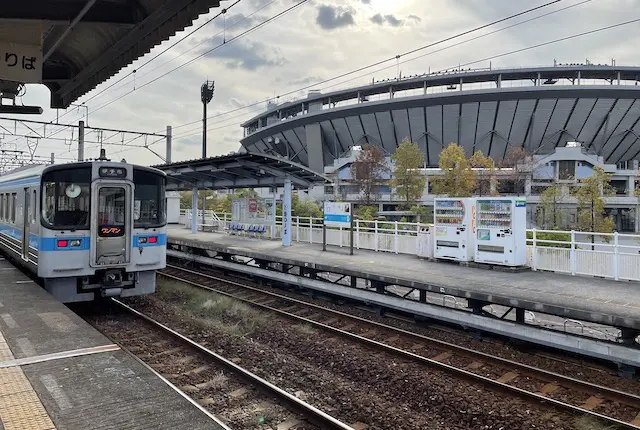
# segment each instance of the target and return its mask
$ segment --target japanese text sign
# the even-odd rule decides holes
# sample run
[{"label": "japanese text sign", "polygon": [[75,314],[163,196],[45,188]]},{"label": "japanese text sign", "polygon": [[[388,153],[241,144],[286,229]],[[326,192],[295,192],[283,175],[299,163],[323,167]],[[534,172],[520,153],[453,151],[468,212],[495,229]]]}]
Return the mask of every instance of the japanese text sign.
[{"label": "japanese text sign", "polygon": [[41,83],[42,79],[42,47],[38,45],[34,45],[10,43],[0,41],[0,79],[24,83]]}]

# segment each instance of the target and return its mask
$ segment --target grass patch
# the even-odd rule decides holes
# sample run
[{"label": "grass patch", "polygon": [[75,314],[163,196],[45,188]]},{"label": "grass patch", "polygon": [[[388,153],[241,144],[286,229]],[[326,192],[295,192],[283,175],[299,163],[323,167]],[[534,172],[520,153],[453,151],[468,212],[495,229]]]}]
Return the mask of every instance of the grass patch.
[{"label": "grass patch", "polygon": [[232,335],[241,336],[249,334],[258,328],[267,324],[267,318],[266,314],[230,297],[206,291],[190,285],[174,281],[162,281],[158,283],[157,296],[161,300],[182,305],[196,316],[211,323],[213,327],[223,330]]},{"label": "grass patch", "polygon": [[310,325],[310,324],[305,323],[293,326],[294,328],[304,334],[312,335],[313,334],[317,334],[317,330]]},{"label": "grass patch", "polygon": [[578,430],[615,430],[619,427],[615,426],[607,426],[598,420],[588,416],[581,416],[574,421],[575,429]]}]

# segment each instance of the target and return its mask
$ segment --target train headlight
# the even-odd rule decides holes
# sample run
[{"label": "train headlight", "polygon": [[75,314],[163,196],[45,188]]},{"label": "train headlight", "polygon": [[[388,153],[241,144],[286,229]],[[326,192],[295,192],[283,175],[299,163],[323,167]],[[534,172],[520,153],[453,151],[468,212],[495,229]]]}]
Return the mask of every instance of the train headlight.
[{"label": "train headlight", "polygon": [[59,248],[63,248],[68,246],[68,241],[66,240],[58,240],[57,243],[57,247]]},{"label": "train headlight", "polygon": [[153,236],[151,237],[149,237],[148,240],[149,243],[157,243],[157,237]]},{"label": "train headlight", "polygon": [[139,237],[138,239],[138,243],[143,244],[147,243],[147,238],[145,237]]},{"label": "train headlight", "polygon": [[79,247],[81,244],[81,240],[79,239],[74,239],[76,240],[71,240],[69,244],[70,244],[71,247]]}]

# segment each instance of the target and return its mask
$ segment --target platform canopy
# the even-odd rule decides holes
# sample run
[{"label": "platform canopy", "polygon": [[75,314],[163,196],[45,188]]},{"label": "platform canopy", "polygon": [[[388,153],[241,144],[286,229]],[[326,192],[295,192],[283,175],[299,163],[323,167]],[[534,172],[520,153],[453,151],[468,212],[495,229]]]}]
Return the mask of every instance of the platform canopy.
[{"label": "platform canopy", "polygon": [[167,190],[172,191],[190,190],[194,188],[201,189],[223,189],[279,187],[284,186],[286,181],[290,180],[292,185],[298,188],[308,188],[317,183],[323,183],[329,180],[326,176],[319,174],[304,166],[276,156],[249,152],[210,158],[185,161],[153,166],[165,172],[168,176]]},{"label": "platform canopy", "polygon": [[[158,45],[189,25],[200,15],[220,5],[220,0],[3,0],[0,9],[0,42],[7,50],[14,49],[16,57],[11,50],[10,65],[23,66],[21,47],[36,46],[36,53],[41,46],[42,64],[41,82],[51,89],[51,108],[67,108],[76,100]],[[11,93],[10,81],[27,82],[40,82],[40,74],[35,63],[37,79],[33,80],[14,78],[0,83],[0,91]]]}]

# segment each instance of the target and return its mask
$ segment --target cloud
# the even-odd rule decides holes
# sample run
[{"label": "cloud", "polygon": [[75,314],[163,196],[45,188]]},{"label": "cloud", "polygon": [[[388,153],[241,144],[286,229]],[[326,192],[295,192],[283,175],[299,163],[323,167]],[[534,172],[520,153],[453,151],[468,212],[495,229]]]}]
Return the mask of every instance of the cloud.
[{"label": "cloud", "polygon": [[318,14],[316,19],[316,23],[325,30],[330,30],[355,24],[354,15],[355,15],[355,11],[349,8],[337,7],[326,5],[320,5],[318,8]]},{"label": "cloud", "polygon": [[[282,56],[277,48],[269,47],[263,43],[250,41],[243,38],[231,43],[221,46],[214,51],[206,55],[206,57],[223,59],[227,67],[233,69],[241,68],[246,70],[253,71],[263,67],[282,66],[287,62]],[[223,43],[223,39],[220,35],[205,39],[199,52],[203,53]]]},{"label": "cloud", "polygon": [[421,20],[421,18],[419,16],[412,14],[408,16],[407,19],[412,20],[416,22],[420,22]]},{"label": "cloud", "polygon": [[365,4],[369,5],[371,4],[371,0],[361,0],[362,3]]},{"label": "cloud", "polygon": [[378,25],[383,25],[385,22],[394,27],[398,27],[402,25],[404,21],[397,18],[393,15],[392,14],[388,14],[383,16],[379,13],[370,18],[370,20],[374,23]]},{"label": "cloud", "polygon": [[220,29],[246,29],[251,27],[265,20],[267,17],[255,16],[247,16],[241,12],[236,14],[231,14],[226,16],[226,21],[222,19],[217,19],[213,21],[214,26]]}]

